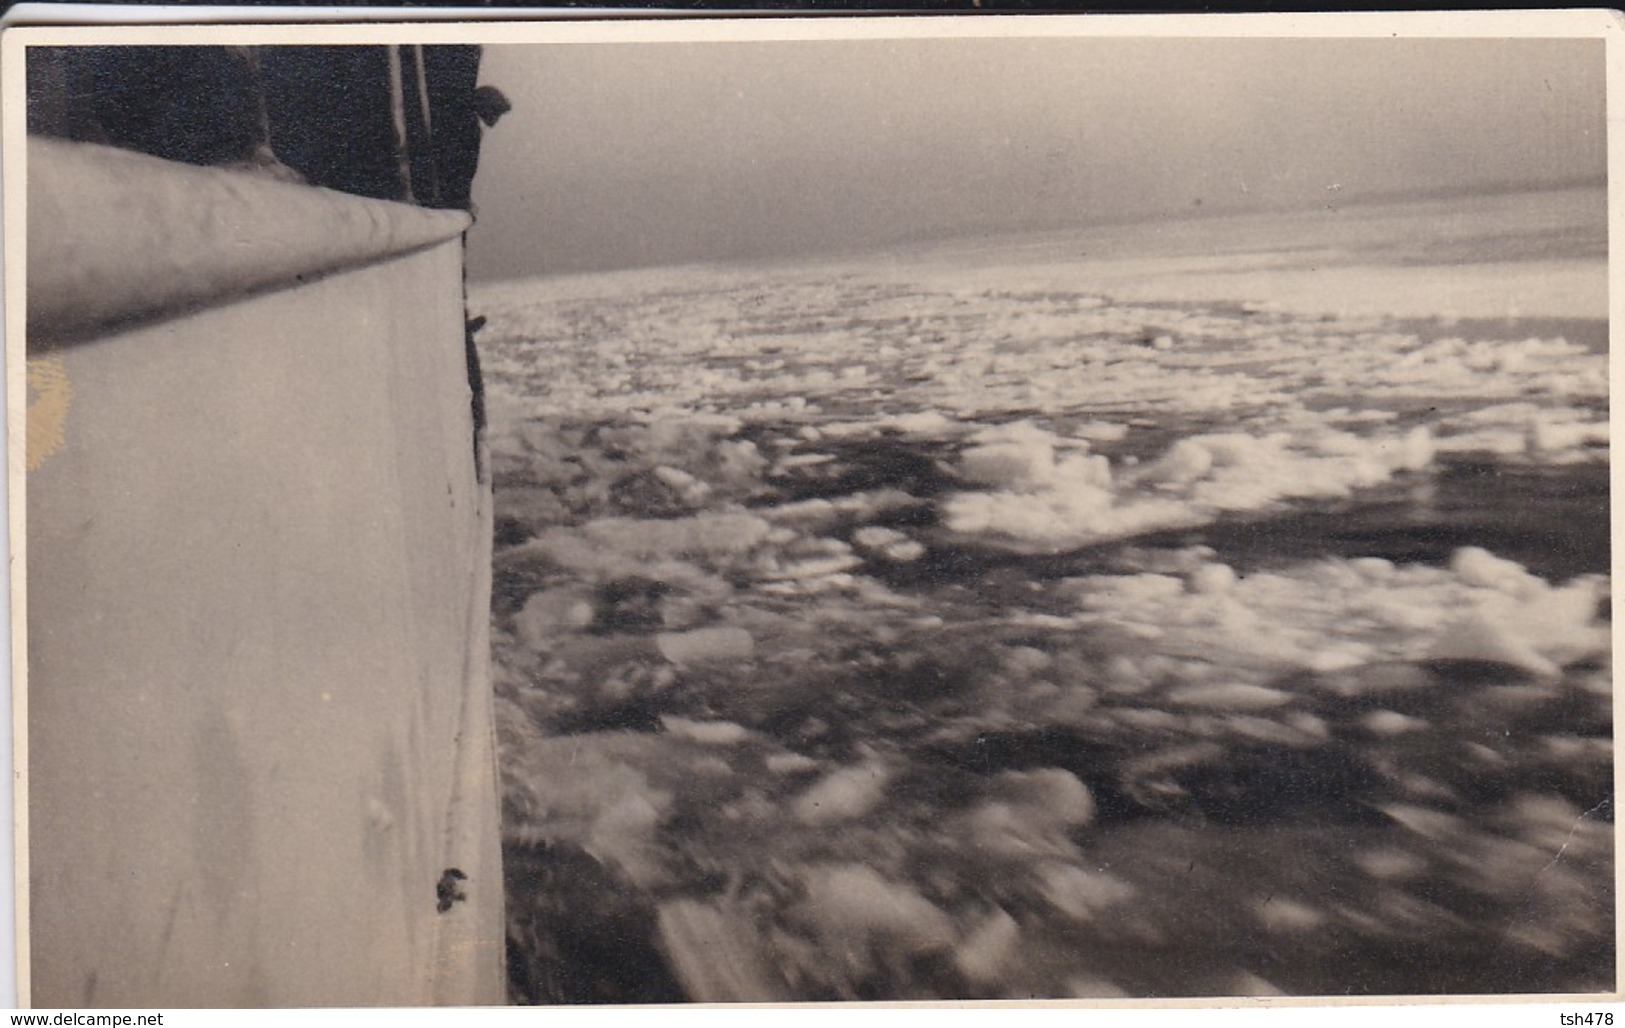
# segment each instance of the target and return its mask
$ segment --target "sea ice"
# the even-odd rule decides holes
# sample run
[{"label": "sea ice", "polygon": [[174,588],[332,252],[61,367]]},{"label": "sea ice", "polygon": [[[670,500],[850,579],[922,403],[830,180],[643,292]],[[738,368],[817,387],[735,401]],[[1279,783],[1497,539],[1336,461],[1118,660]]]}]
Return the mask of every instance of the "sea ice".
[{"label": "sea ice", "polygon": [[962,492],[949,497],[943,508],[948,527],[957,533],[986,536],[1057,551],[1168,528],[1208,523],[1224,513],[1260,510],[1285,500],[1349,496],[1355,489],[1382,484],[1397,474],[1425,469],[1435,456],[1432,437],[1425,428],[1366,437],[1321,428],[1297,437],[1282,432],[1259,436],[1239,432],[1202,434],[1179,439],[1156,461],[1115,472],[1104,455],[1075,454],[1056,461],[1052,439],[1033,435],[1021,442],[990,443],[968,449],[961,456],[961,473],[968,482],[994,488],[988,492]]},{"label": "sea ice", "polygon": [[662,726],[668,734],[704,744],[726,745],[743,742],[751,737],[750,731],[737,723],[726,721],[700,721],[664,714],[661,718]]},{"label": "sea ice", "polygon": [[533,593],[514,617],[514,630],[521,641],[532,650],[544,650],[562,633],[584,628],[593,621],[594,611],[590,596],[579,588],[562,587]]},{"label": "sea ice", "polygon": [[1112,874],[1101,871],[1089,871],[1070,863],[1052,862],[1044,865],[1039,869],[1038,874],[1042,894],[1047,901],[1070,917],[1080,921],[1091,921],[1110,909],[1126,902],[1135,896],[1136,891],[1133,886]]},{"label": "sea ice", "polygon": [[995,908],[986,918],[970,930],[955,950],[954,965],[970,982],[979,985],[995,985],[1000,984],[1012,962],[1019,954],[1021,935],[1019,924],[1003,908]]},{"label": "sea ice", "polygon": [[990,794],[1012,804],[1036,808],[1059,823],[1071,826],[1085,824],[1093,819],[1095,812],[1094,800],[1087,787],[1070,772],[1051,768],[1025,772],[1009,771],[996,776],[990,786]]},{"label": "sea ice", "polygon": [[752,515],[740,513],[718,513],[671,520],[616,518],[603,518],[588,524],[584,531],[593,544],[626,554],[641,557],[725,554],[737,554],[755,547],[765,539],[770,528],[767,522]]},{"label": "sea ice", "polygon": [[538,741],[508,755],[513,763],[504,769],[510,818],[509,831],[522,842],[567,842],[576,844],[604,864],[616,868],[631,881],[650,884],[659,879],[661,862],[654,831],[674,800],[670,792],[656,787],[629,759],[643,741],[613,736],[600,743],[573,737]]},{"label": "sea ice", "polygon": [[[1395,565],[1370,559],[1315,561],[1238,578],[1228,589],[1216,593],[1185,590],[1179,577],[1158,574],[1100,575],[1068,580],[1086,623],[1153,628],[1163,647],[1242,662],[1243,666],[1295,666],[1327,671],[1378,661],[1449,657],[1501,661],[1544,675],[1555,674],[1563,665],[1607,653],[1611,633],[1598,608],[1608,594],[1606,579],[1588,575],[1554,587],[1517,564],[1476,548],[1462,548],[1448,569]],[[1194,701],[1209,695],[1210,686],[1191,686],[1187,692]],[[1239,703],[1250,685],[1230,685]]]},{"label": "sea ice", "polygon": [[966,480],[974,484],[1022,490],[1028,490],[1052,481],[1055,473],[1054,453],[1050,446],[1041,442],[1028,443],[998,443],[973,447],[961,453],[961,473]]},{"label": "sea ice", "polygon": [[[1249,994],[1326,988],[1325,939],[1380,964],[1399,939],[1432,962],[1509,944],[1547,960],[1609,939],[1606,872],[1583,879],[1579,859],[1604,868],[1612,830],[1569,803],[1609,774],[1607,578],[1549,581],[1485,549],[1462,548],[1448,565],[1236,552],[1220,530],[1211,549],[1097,544],[1283,510],[1331,519],[1363,489],[1425,517],[1379,551],[1394,555],[1436,523],[1477,529],[1477,512],[1455,512],[1452,474],[1469,464],[1545,469],[1608,460],[1608,353],[1554,328],[1396,321],[1388,315],[1497,314],[1511,304],[1563,318],[1606,314],[1604,260],[1367,267],[1335,248],[1285,253],[1270,245],[1161,259],[1078,258],[1076,246],[1038,262],[665,269],[473,288],[483,314],[491,467],[504,526],[496,669],[508,838],[584,849],[651,915],[651,932],[694,997],[925,996],[948,980],[979,994],[1124,995],[1174,967],[1176,985]],[[1243,832],[1157,817],[1202,806],[1258,769],[1333,768],[1346,756],[1376,777],[1299,776],[1359,810],[1339,847],[1290,822]],[[1305,943],[1293,957],[1268,960],[1177,931],[1178,924],[1250,923]],[[1245,868],[1286,868],[1279,896],[1190,874],[1185,854],[1216,846]],[[974,738],[1015,763],[947,773],[937,759]],[[1116,786],[1045,766],[1076,736]],[[889,657],[941,653],[944,675],[893,675]],[[1564,793],[1484,802],[1474,797],[1506,788]],[[651,583],[648,603],[605,598],[635,582]],[[1062,554],[1058,582],[1021,554]],[[1116,937],[1147,949],[1100,958]],[[642,731],[594,731],[624,715]],[[1134,803],[1146,818],[1095,816]],[[1355,532],[1328,544],[1354,555]]]},{"label": "sea ice", "polygon": [[663,632],[656,635],[656,644],[661,655],[671,663],[679,665],[701,664],[722,661],[742,661],[751,659],[755,652],[754,639],[748,631],[737,627],[717,626],[681,632]]},{"label": "sea ice", "polygon": [[1168,694],[1169,701],[1176,704],[1222,710],[1253,711],[1269,709],[1290,702],[1291,696],[1278,690],[1242,683],[1191,686],[1172,690]]},{"label": "sea ice", "polygon": [[824,825],[860,817],[867,813],[881,801],[890,775],[884,766],[872,761],[834,771],[806,790],[793,804],[793,813],[803,824]]},{"label": "sea ice", "polygon": [[809,866],[804,875],[807,900],[800,915],[814,927],[828,955],[847,965],[849,973],[864,974],[877,965],[872,951],[881,946],[904,956],[951,946],[955,934],[951,918],[906,883],[887,880],[862,863]]}]

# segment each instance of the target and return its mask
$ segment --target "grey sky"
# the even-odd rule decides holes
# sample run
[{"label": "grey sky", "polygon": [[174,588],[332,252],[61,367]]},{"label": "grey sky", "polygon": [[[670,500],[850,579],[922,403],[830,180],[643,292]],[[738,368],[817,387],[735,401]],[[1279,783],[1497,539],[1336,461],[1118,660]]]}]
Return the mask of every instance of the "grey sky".
[{"label": "grey sky", "polygon": [[1601,180],[1605,172],[1603,44],[1601,40],[1183,39],[985,38],[759,42],[542,44],[487,46],[483,80],[501,86],[515,106],[488,134],[475,194],[482,215],[470,238],[471,274],[484,278],[701,260],[871,249],[892,241],[1093,222],[1175,211],[1303,207],[1324,201],[1333,186],[1341,197],[1498,184]]}]

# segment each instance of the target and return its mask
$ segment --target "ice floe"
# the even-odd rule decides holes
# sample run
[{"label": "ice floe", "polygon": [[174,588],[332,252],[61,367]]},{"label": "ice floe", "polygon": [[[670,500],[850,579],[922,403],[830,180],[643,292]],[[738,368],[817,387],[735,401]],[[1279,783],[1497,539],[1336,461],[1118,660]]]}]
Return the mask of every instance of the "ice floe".
[{"label": "ice floe", "polygon": [[[1240,577],[1222,591],[1186,588],[1202,580],[1233,577],[1206,563],[1187,579],[1168,575],[1092,576],[1071,581],[1087,622],[1142,629],[1167,650],[1225,656],[1248,663],[1289,664],[1325,670],[1395,659],[1464,658],[1511,663],[1538,674],[1555,675],[1564,664],[1607,654],[1611,633],[1600,604],[1608,597],[1608,582],[1601,576],[1585,576],[1555,587],[1511,562],[1469,546],[1458,551],[1450,568],[1399,567],[1382,560],[1328,561]],[[1226,693],[1208,691],[1187,692],[1188,702],[1225,703]],[[1247,692],[1235,692],[1228,705],[1245,708]]]},{"label": "ice floe", "polygon": [[961,492],[944,503],[945,522],[953,531],[1007,538],[1018,543],[1059,550],[1170,528],[1205,523],[1224,513],[1261,510],[1285,500],[1345,497],[1360,489],[1385,483],[1401,472],[1425,470],[1435,455],[1432,438],[1426,428],[1367,437],[1325,428],[1305,435],[1214,433],[1186,436],[1150,462],[1116,470],[1104,456],[1080,453],[1056,459],[1058,439],[1030,425],[1010,441],[987,443],[962,451],[960,471],[967,483],[998,487],[990,492]]}]

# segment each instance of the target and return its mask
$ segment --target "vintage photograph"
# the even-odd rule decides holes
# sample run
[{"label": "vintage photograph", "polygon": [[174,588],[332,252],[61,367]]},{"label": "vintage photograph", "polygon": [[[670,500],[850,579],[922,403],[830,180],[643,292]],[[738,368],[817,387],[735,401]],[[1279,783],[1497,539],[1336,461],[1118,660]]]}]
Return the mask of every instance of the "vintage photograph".
[{"label": "vintage photograph", "polygon": [[8,251],[9,395],[26,401],[26,451],[13,446],[13,517],[25,519],[24,573],[14,587],[27,799],[19,808],[24,1001],[43,1006],[313,1006],[1617,995],[1612,720],[1606,19],[1545,14],[1322,19],[1082,18],[800,19],[198,30],[16,29],[5,35]]}]

